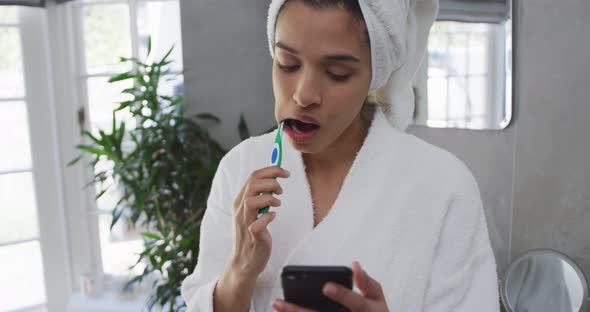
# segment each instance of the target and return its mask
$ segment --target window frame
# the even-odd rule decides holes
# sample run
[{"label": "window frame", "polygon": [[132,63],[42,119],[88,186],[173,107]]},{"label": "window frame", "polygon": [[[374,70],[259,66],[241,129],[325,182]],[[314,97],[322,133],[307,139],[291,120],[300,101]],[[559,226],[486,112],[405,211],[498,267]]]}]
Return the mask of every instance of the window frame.
[{"label": "window frame", "polygon": [[19,29],[24,85],[23,97],[3,98],[2,101],[22,101],[26,107],[29,126],[29,136],[31,152],[31,168],[19,168],[12,170],[4,170],[1,174],[28,172],[32,173],[37,213],[38,236],[2,242],[0,248],[35,241],[39,242],[44,279],[45,303],[18,308],[23,311],[33,309],[44,308],[54,311],[63,310],[71,292],[71,270],[66,227],[66,216],[63,203],[63,181],[61,177],[61,171],[56,119],[56,103],[53,99],[51,55],[50,49],[47,12],[41,9],[28,7],[17,7],[18,23],[3,23],[1,27],[15,27]]}]

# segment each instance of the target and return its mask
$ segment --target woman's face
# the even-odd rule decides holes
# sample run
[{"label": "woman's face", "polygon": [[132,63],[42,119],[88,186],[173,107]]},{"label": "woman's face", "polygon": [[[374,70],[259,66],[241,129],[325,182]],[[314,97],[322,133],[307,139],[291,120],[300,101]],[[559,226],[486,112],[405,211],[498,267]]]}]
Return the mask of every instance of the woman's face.
[{"label": "woman's face", "polygon": [[[362,118],[360,112],[368,93],[371,77],[370,50],[363,27],[348,12],[341,8],[318,9],[304,4],[300,1],[289,1],[280,14],[276,23],[273,71],[273,84],[275,99],[275,117],[278,122],[286,119],[285,128],[291,142],[297,150],[307,153],[316,153],[322,151],[340,138],[345,138],[352,129],[358,129]],[[291,121],[296,118],[304,122],[316,124],[315,126]]]}]

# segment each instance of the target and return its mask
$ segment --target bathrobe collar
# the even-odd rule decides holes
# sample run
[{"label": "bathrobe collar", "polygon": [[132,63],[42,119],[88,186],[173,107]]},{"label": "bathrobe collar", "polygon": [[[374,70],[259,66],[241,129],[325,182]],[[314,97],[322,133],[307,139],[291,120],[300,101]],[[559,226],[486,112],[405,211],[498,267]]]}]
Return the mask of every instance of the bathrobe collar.
[{"label": "bathrobe collar", "polygon": [[[314,214],[310,186],[305,173],[305,166],[301,153],[292,147],[289,140],[285,145],[285,165],[292,166],[292,172],[297,173],[290,182],[300,185],[292,188],[299,190],[299,194],[289,194],[285,199],[284,204],[297,203],[301,207],[288,207],[294,219],[299,219],[295,224],[302,227],[297,235],[300,239],[296,246],[285,260],[284,264],[299,264],[332,265],[336,262],[334,258],[347,239],[347,234],[355,232],[347,229],[355,226],[354,221],[366,218],[376,204],[377,196],[391,182],[390,169],[396,149],[394,138],[405,135],[389,124],[382,110],[377,110],[364,142],[356,157],[330,210],[321,222],[314,229]],[[287,194],[290,186],[285,185],[284,189]]]}]

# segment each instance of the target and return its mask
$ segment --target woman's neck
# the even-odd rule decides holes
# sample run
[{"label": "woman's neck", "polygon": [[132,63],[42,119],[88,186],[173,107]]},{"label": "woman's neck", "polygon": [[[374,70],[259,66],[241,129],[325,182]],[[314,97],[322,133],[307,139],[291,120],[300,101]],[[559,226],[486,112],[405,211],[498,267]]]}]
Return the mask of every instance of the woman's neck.
[{"label": "woman's neck", "polygon": [[334,142],[321,152],[310,154],[304,154],[302,155],[306,168],[307,175],[331,175],[339,172],[342,170],[348,171],[361,148],[368,133],[372,117],[368,118],[361,113],[353,122]]}]

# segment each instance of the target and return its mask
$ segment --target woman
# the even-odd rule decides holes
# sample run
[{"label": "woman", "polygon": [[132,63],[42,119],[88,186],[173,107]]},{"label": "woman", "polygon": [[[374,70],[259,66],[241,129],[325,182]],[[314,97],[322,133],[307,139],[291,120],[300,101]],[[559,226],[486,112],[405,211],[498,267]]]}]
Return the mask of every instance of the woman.
[{"label": "woman", "polygon": [[[412,106],[411,79],[419,64],[437,8],[436,0],[273,0],[269,9],[268,32],[273,65],[273,81],[276,121],[285,121],[286,139],[283,144],[283,168],[267,166],[276,133],[250,138],[232,149],[222,160],[215,177],[201,229],[199,262],[194,272],[183,283],[182,294],[190,311],[306,311],[281,300],[280,271],[286,265],[352,265],[354,276],[353,292],[328,282],[323,290],[326,295],[355,311],[499,311],[495,261],[491,248],[477,184],[468,169],[452,155],[404,132],[411,117]],[[257,219],[258,209],[271,205],[273,210]]]}]

